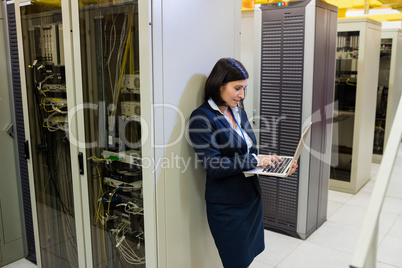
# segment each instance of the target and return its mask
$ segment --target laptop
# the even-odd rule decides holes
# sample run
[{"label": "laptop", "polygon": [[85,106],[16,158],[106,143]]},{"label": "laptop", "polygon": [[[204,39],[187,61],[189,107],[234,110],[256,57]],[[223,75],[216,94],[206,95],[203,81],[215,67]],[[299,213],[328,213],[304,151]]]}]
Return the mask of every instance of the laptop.
[{"label": "laptop", "polygon": [[304,146],[304,143],[311,128],[312,122],[306,128],[303,133],[300,139],[297,147],[295,152],[293,156],[280,156],[283,160],[280,164],[275,163],[275,168],[269,165],[259,167],[249,170],[243,172],[246,177],[251,176],[255,174],[270,176],[285,177],[289,176],[290,171],[294,161],[297,161],[301,153]]}]

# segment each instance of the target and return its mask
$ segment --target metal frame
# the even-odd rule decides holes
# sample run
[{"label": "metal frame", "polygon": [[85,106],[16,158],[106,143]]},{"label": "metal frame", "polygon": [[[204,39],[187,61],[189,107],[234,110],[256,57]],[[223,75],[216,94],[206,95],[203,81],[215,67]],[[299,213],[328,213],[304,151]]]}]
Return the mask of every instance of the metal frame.
[{"label": "metal frame", "polygon": [[[154,0],[152,4],[151,14],[152,18],[152,62],[151,66],[152,70],[152,77],[154,93],[153,98],[153,105],[163,103],[164,97],[163,68],[163,63],[161,59],[163,58],[163,15],[163,7],[162,0]],[[158,231],[156,235],[157,243],[157,267],[162,268],[167,267],[167,257],[168,259],[166,248],[167,240],[166,236],[167,234],[165,226],[166,226],[166,214],[165,191],[165,175],[160,168],[155,167],[154,173],[155,175],[154,181],[155,185],[155,198],[157,223],[156,223]],[[154,134],[153,139],[153,145],[158,144],[164,144],[164,137],[163,133],[164,123],[164,118],[160,111],[156,117],[155,105],[152,109],[152,118],[154,121],[154,129],[155,133],[159,133],[159,135]],[[153,149],[153,153],[154,159],[161,159],[164,153],[163,148],[156,148],[156,145]]]},{"label": "metal frame", "polygon": [[[77,241],[78,261],[79,267],[84,267],[86,262],[87,257],[92,256],[91,251],[87,253],[87,248],[85,245],[84,217],[89,216],[84,214],[83,209],[83,205],[87,196],[83,191],[82,186],[80,185],[83,180],[79,174],[78,157],[79,149],[76,144],[71,143],[71,137],[76,137],[80,140],[82,133],[79,129],[78,126],[84,123],[81,117],[83,113],[77,113],[79,118],[71,116],[71,108],[69,109],[69,128],[70,146],[72,177],[76,227]],[[67,88],[67,97],[68,107],[75,107],[82,102],[79,102],[79,96],[82,96],[81,91],[77,92],[77,84],[82,80],[80,75],[77,76],[77,70],[80,71],[80,65],[77,63],[80,58],[80,54],[76,54],[79,47],[74,39],[74,34],[77,34],[76,25],[79,21],[78,19],[72,17],[72,10],[69,0],[62,0],[61,4],[62,10],[63,31],[64,49],[65,55],[71,55],[71,57],[65,56],[65,66],[66,84],[71,86]],[[86,170],[85,161],[84,162],[84,170]]]},{"label": "metal frame", "polygon": [[[144,90],[141,94],[141,113],[146,122],[149,122],[148,129],[142,128],[143,136],[150,137],[144,145],[142,155],[152,158],[154,154],[151,145],[154,144],[154,136],[153,111],[151,103],[153,103],[152,68],[152,61],[151,46],[152,42],[151,31],[151,1],[139,1],[139,23],[140,47],[141,55],[140,62],[141,70],[140,75],[141,87],[150,90]],[[144,213],[146,245],[145,252],[147,266],[153,267],[157,267],[157,246],[156,227],[157,229],[155,202],[156,197],[155,192],[154,173],[152,169],[143,169],[144,178],[143,182],[144,198]],[[64,0],[70,7],[65,12],[71,12],[72,34],[72,45],[74,48],[72,52],[74,63],[74,73],[76,94],[74,100],[76,104],[84,104],[82,84],[81,65],[80,33],[79,28],[79,10],[78,1],[74,1]],[[79,185],[76,190],[81,193],[82,205],[83,237],[85,237],[85,249],[83,259],[85,258],[85,267],[93,267],[90,213],[88,191],[88,183],[86,173],[77,177]],[[87,159],[86,151],[83,145],[85,141],[85,128],[79,128],[77,138],[78,147],[75,156],[79,152],[83,154],[83,158]],[[82,109],[77,109],[77,114],[76,127],[85,125],[84,113]],[[87,170],[86,161],[84,161],[84,170]],[[78,166],[74,168],[78,171]],[[64,32],[68,32],[67,28]]]},{"label": "metal frame", "polygon": [[[37,266],[42,267],[39,239],[39,233],[37,212],[36,201],[36,196],[34,182],[34,175],[33,168],[32,159],[27,159],[28,168],[29,174],[29,181],[31,197],[32,215],[33,221],[33,225],[35,240],[35,249],[37,257]],[[23,99],[24,122],[29,122],[28,107],[27,101],[25,68],[20,68],[21,91]],[[22,0],[17,0],[14,2],[15,6],[15,12],[17,27],[17,36],[22,37],[21,18],[20,7],[20,3],[27,2]],[[23,51],[23,43],[18,41],[18,50],[20,66],[25,66],[24,56]],[[25,124],[25,136],[27,141],[32,144],[30,137],[30,129],[29,124]],[[28,147],[29,155],[32,155],[32,150],[30,146]]]},{"label": "metal frame", "polygon": [[[302,129],[313,121],[311,114],[312,112],[313,86],[314,75],[312,70],[314,69],[315,41],[315,32],[311,29],[315,29],[316,17],[316,1],[312,0],[305,8],[304,52],[303,67],[303,81],[302,102],[303,100],[301,121],[302,123]],[[303,150],[300,156],[300,160],[303,164],[299,168],[298,201],[297,225],[296,228],[298,234],[305,240],[309,234],[307,236],[308,206],[310,171],[310,152]],[[306,148],[311,148],[311,132],[305,142]]]},{"label": "metal frame", "polygon": [[393,38],[393,44],[391,62],[390,70],[389,87],[387,110],[386,122],[388,122],[388,126],[386,126],[385,132],[385,136],[384,145],[386,146],[388,140],[390,135],[392,125],[395,119],[398,105],[398,100],[402,94],[402,87],[400,86],[402,83],[402,76],[398,74],[402,67],[402,29],[398,28],[399,29],[383,29],[381,36],[383,38]]},{"label": "metal frame", "polygon": [[[144,144],[142,154],[151,158],[155,158],[155,152],[152,147],[155,142],[155,124],[154,111],[151,103],[154,103],[155,88],[153,80],[153,55],[152,51],[153,43],[153,28],[152,26],[154,19],[152,12],[153,8],[151,1],[138,1],[139,15],[139,30],[140,42],[139,44],[142,57],[140,57],[140,65],[141,71],[140,76],[141,86],[150,90],[142,92],[141,97],[141,113],[146,122],[150,122],[149,127],[149,140]],[[159,231],[157,219],[159,219],[156,213],[157,209],[156,192],[156,180],[154,170],[144,168],[143,173],[145,179],[143,182],[143,187],[146,194],[144,198],[144,208],[145,212],[144,219],[147,228],[145,228],[146,246],[145,250],[147,266],[152,267],[159,267],[158,255],[163,251],[159,247],[158,239]]]},{"label": "metal frame", "polygon": [[[261,20],[262,22],[262,12],[260,8],[261,4],[256,4],[254,11],[254,59],[253,57],[254,63],[254,72],[253,87],[256,92],[258,92],[260,88],[261,80],[261,57],[260,53],[255,53],[261,51],[262,47],[261,43],[262,29]],[[253,96],[253,104],[255,113],[258,117],[260,114],[260,95],[255,93]],[[260,122],[257,117],[253,125],[255,131],[260,129]],[[256,135],[257,143],[258,145],[260,142],[260,135]]]},{"label": "metal frame", "polygon": [[[73,173],[72,177],[73,181],[74,208],[75,212],[75,223],[77,238],[78,263],[80,267],[85,267],[84,231],[82,217],[81,189],[80,182],[74,172],[74,171],[78,171],[78,161],[77,163],[78,149],[74,146],[70,147],[71,166]],[[39,233],[35,191],[32,159],[27,159],[28,163],[30,186],[32,211],[37,258],[37,266],[42,268],[42,263],[40,254]],[[63,22],[64,32],[63,30],[64,47],[65,51],[69,51],[72,56],[73,49],[72,38],[70,34],[72,29],[71,24],[70,8],[68,0],[63,0],[62,4]],[[72,68],[74,61],[73,57],[66,57],[66,81],[69,86],[67,87],[68,103],[68,107],[75,107],[76,103],[75,96],[74,77]],[[24,117],[24,122],[29,122],[26,87],[25,68],[20,68],[21,78],[21,87],[23,99]],[[17,36],[22,37],[21,19],[20,6],[26,5],[30,1],[15,0],[15,7],[17,26]],[[69,121],[69,135],[77,138],[77,123],[74,117],[70,123]],[[25,66],[23,43],[19,41],[18,45],[20,66]],[[25,129],[25,136],[31,146],[32,144],[30,137],[30,129],[29,124],[26,124]],[[30,155],[32,155],[32,148],[29,146]]]}]

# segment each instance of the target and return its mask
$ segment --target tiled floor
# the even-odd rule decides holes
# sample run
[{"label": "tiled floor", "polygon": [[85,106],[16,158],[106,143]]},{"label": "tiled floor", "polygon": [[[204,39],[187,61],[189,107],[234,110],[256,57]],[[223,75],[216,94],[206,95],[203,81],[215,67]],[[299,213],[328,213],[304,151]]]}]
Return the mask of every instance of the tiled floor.
[{"label": "tiled floor", "polygon": [[[289,267],[302,268],[320,268],[324,267],[329,268],[349,267],[361,229],[371,194],[379,168],[380,164],[372,164],[372,180],[368,183],[355,195],[332,191],[329,191],[329,198],[326,222],[308,238],[304,241],[265,230],[266,248],[264,252],[258,256],[252,264],[250,268],[267,268],[274,267],[285,268]],[[402,145],[401,145],[383,206],[380,219],[377,255],[377,268],[402,268]]]},{"label": "tiled floor", "polygon": [[36,268],[37,266],[29,261],[25,259],[22,259],[15,262],[5,266],[2,268]]},{"label": "tiled floor", "polygon": [[[379,168],[379,164],[372,164],[372,179],[360,192],[355,195],[332,191],[329,191],[328,214],[327,221],[305,241],[265,230],[266,250],[258,256],[252,264],[250,268],[269,268],[273,267],[286,268],[290,267],[301,268],[345,268],[349,266],[361,228],[370,196]],[[402,145],[400,148],[384,203],[380,220],[378,243],[377,268],[402,268],[402,150]],[[37,267],[24,259],[4,267],[8,268]]]}]

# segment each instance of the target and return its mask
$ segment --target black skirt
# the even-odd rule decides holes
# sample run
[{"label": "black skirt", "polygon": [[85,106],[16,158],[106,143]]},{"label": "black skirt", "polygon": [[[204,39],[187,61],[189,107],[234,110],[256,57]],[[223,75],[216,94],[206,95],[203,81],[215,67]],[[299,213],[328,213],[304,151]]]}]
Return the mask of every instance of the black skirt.
[{"label": "black skirt", "polygon": [[221,259],[225,268],[245,268],[249,266],[255,257],[263,251],[265,247],[264,242],[264,230],[262,216],[262,206],[261,197],[257,195],[256,199],[241,205],[221,204],[211,203],[207,202],[207,214],[209,226]]}]

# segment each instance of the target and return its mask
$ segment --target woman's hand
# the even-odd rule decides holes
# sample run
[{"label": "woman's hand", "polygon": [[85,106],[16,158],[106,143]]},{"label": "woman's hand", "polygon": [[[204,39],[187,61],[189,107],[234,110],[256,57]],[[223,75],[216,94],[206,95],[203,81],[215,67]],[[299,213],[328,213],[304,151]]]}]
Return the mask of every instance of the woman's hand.
[{"label": "woman's hand", "polygon": [[257,157],[259,161],[259,166],[264,166],[269,165],[273,167],[275,167],[275,163],[279,164],[279,163],[283,161],[279,156],[275,155],[258,155]]},{"label": "woman's hand", "polygon": [[298,167],[297,161],[294,161],[293,165],[292,166],[290,171],[289,176],[293,174],[296,170]]}]

